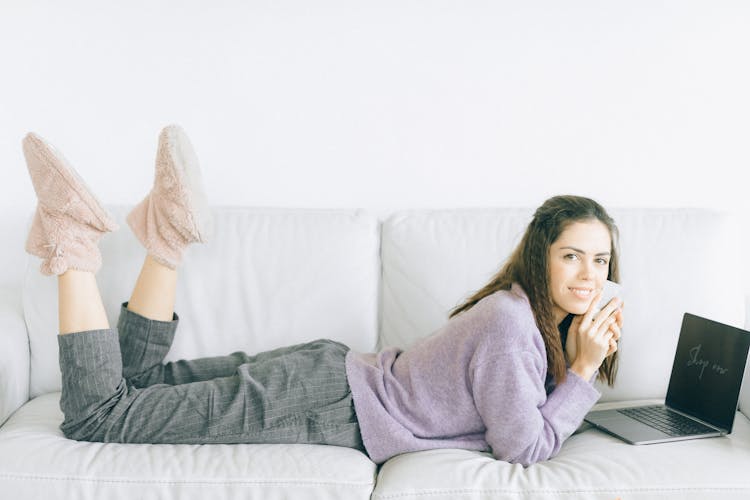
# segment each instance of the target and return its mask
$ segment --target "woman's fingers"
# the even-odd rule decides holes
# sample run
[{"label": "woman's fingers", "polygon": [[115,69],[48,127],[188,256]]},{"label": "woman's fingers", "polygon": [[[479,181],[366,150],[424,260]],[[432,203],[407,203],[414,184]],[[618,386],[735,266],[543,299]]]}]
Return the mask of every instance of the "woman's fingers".
[{"label": "woman's fingers", "polygon": [[603,308],[602,308],[594,319],[594,323],[593,326],[596,330],[600,330],[603,325],[611,320],[617,319],[614,315],[618,309],[620,301],[620,298],[614,298]]},{"label": "woman's fingers", "polygon": [[605,357],[607,357],[617,351],[619,346],[618,343],[621,336],[621,331],[619,326],[617,322],[613,322],[610,326],[608,330],[608,338],[609,346],[608,351]]},{"label": "woman's fingers", "polygon": [[611,317],[607,319],[607,327],[604,333],[604,337],[608,342],[614,340],[616,343],[616,337],[615,339],[616,334],[614,328],[617,328],[616,322],[615,318]]},{"label": "woman's fingers", "polygon": [[624,317],[622,309],[623,305],[621,304],[619,308],[613,313],[617,321],[618,327],[622,329],[624,321]]},{"label": "woman's fingers", "polygon": [[601,297],[601,289],[595,295],[587,311],[581,316],[576,316],[571,324],[571,331],[578,335],[578,340],[576,348],[576,357],[582,357],[587,359],[589,363],[600,363],[606,358],[618,350],[618,344],[621,334],[621,329],[624,322],[622,310],[623,301],[618,298],[614,298],[597,313],[593,312]]},{"label": "woman's fingers", "polygon": [[617,343],[614,339],[610,339],[610,343],[608,351],[605,357],[607,357],[611,355],[615,352],[616,352],[618,348],[618,344]]},{"label": "woman's fingers", "polygon": [[[593,356],[592,361],[600,364],[609,353],[611,349],[611,341],[616,343],[615,334],[611,329],[616,326],[616,319],[611,316],[607,318],[598,320],[583,334],[585,339],[584,344],[588,344],[589,355]],[[583,347],[579,345],[579,350]],[[600,326],[596,327],[597,323]]]},{"label": "woman's fingers", "polygon": [[621,335],[621,331],[620,327],[616,321],[614,323],[610,325],[609,329],[613,334],[613,338],[616,342],[617,341],[619,340]]},{"label": "woman's fingers", "polygon": [[616,318],[610,315],[610,316],[602,318],[600,317],[595,319],[591,329],[591,332],[594,337],[600,337],[606,335],[609,330],[611,326],[615,324]]},{"label": "woman's fingers", "polygon": [[602,293],[602,289],[599,289],[594,296],[586,312],[583,314],[582,321],[583,324],[590,324],[594,318],[595,311],[594,311],[601,297]]}]

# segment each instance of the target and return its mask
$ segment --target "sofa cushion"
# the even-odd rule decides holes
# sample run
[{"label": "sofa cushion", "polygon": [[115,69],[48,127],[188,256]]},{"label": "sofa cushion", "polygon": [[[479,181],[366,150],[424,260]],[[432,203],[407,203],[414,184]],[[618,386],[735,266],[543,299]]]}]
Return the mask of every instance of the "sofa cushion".
[{"label": "sofa cushion", "polygon": [[[379,221],[361,210],[332,210],[253,208],[214,208],[215,230],[210,243],[189,247],[180,271],[176,302],[180,323],[175,340],[167,360],[223,355],[239,350],[251,353],[321,338],[330,338],[344,343],[357,350],[370,351],[376,347],[378,320],[378,291],[380,275],[379,248]],[[23,289],[25,317],[29,333],[31,357],[31,397],[60,389],[61,383],[57,349],[57,285],[55,279],[41,275],[38,270],[39,259],[31,258]],[[103,266],[97,277],[111,326],[116,324],[121,302],[128,300],[146,252],[123,221],[129,207],[111,207],[113,215],[121,225],[121,230],[102,237]]]},{"label": "sofa cushion", "polygon": [[77,442],[64,438],[58,427],[63,417],[59,407],[59,393],[50,393],[31,400],[15,413],[0,430],[0,497],[12,499],[51,498],[50,491],[54,491],[54,498],[87,499],[178,498],[183,499],[234,498],[265,500],[293,498],[316,499],[368,499],[374,486],[376,467],[363,452],[347,448],[318,445],[162,445]]},{"label": "sofa cushion", "polygon": [[[534,500],[567,498],[579,500],[603,500],[639,498],[717,500],[750,498],[750,477],[747,473],[747,466],[750,462],[750,421],[738,411],[733,432],[730,436],[650,445],[632,446],[590,427],[568,439],[555,459],[526,467],[494,460],[490,454],[461,450],[436,450],[400,455],[385,463],[379,473],[372,500],[400,499],[460,500],[477,499],[516,499]],[[618,407],[623,404],[608,403],[596,406],[600,408]]]},{"label": "sofa cushion", "polygon": [[[620,349],[620,363],[616,386],[612,388],[599,385],[603,401],[661,398],[665,396],[683,314],[688,312],[740,327],[744,327],[744,290],[738,264],[742,259],[734,220],[725,214],[696,209],[622,209],[610,211],[620,230],[621,278],[625,291],[625,323]],[[519,241],[533,214],[531,209],[464,209],[460,210],[408,211],[396,213],[384,221],[382,231],[383,284],[381,346],[406,346],[440,327],[447,319],[449,311],[489,281]]]}]

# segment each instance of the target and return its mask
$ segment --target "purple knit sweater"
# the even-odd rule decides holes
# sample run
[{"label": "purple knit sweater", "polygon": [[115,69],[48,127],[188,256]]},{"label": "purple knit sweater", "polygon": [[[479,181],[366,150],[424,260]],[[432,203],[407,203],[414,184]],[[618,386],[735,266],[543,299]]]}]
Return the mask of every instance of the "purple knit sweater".
[{"label": "purple knit sweater", "polygon": [[470,309],[452,318],[441,328],[406,351],[395,348],[387,348],[378,353],[366,354],[349,351],[346,360],[347,374],[365,447],[373,462],[382,463],[396,454],[438,448],[459,448],[492,452],[496,459],[527,465],[556,456],[566,438],[574,432],[601,395],[591,384],[568,369],[565,382],[546,390],[547,366],[545,346],[526,295],[519,285],[514,284],[510,291],[499,291],[481,300]]}]

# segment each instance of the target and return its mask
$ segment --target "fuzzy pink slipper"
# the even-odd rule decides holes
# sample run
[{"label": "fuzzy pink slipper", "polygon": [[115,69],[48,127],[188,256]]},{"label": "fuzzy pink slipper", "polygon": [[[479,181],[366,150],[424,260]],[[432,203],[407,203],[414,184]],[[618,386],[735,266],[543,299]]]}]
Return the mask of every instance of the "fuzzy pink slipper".
[{"label": "fuzzy pink slipper", "polygon": [[127,221],[136,236],[155,260],[173,269],[181,263],[183,252],[188,244],[198,242],[205,242],[209,236],[212,220],[203,187],[199,164],[188,137],[182,128],[176,125],[169,125],[160,132],[156,161],[155,176],[152,191],[128,214]]},{"label": "fuzzy pink slipper", "polygon": [[63,156],[50,144],[34,133],[29,133],[22,141],[23,150],[33,185],[38,198],[37,207],[25,247],[26,251],[43,259],[40,269],[44,275],[59,275],[70,269],[95,272],[101,267],[101,254],[98,247],[98,241],[105,232],[116,230],[118,226]]}]

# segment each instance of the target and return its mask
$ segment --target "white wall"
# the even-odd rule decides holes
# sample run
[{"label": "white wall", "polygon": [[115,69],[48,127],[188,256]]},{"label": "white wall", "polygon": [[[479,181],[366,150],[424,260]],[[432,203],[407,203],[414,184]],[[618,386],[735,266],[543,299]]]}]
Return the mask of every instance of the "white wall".
[{"label": "white wall", "polygon": [[189,132],[202,163],[209,196],[216,204],[315,207],[364,207],[384,216],[401,208],[484,206],[536,206],[553,193],[575,193],[594,197],[607,206],[706,206],[742,213],[749,209],[748,184],[741,175],[750,165],[750,6],[745,0],[515,1],[371,0],[176,1],[132,0],[125,2],[0,0],[0,205],[6,213],[0,228],[22,263],[26,219],[36,203],[19,144],[26,131],[35,130],[62,150],[104,202],[133,204],[149,190],[157,135],[161,127],[175,121]]}]

